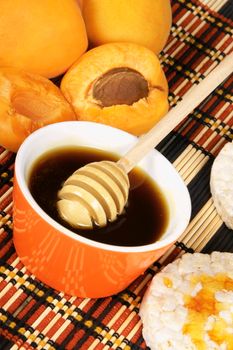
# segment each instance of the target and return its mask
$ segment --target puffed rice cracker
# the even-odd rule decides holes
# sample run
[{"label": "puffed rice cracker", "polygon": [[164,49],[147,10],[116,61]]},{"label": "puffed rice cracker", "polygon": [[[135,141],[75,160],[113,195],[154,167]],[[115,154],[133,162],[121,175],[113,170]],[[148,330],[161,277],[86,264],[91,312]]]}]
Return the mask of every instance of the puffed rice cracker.
[{"label": "puffed rice cracker", "polygon": [[186,253],[180,258],[168,265],[161,271],[154,276],[143,298],[139,313],[142,321],[143,329],[143,336],[147,345],[153,350],[233,350],[233,253],[226,253],[214,252],[211,254],[193,253],[195,254]]},{"label": "puffed rice cracker", "polygon": [[210,179],[210,188],[214,203],[217,211],[221,218],[228,228],[233,229],[233,143],[229,142],[224,146],[215,159],[211,170]]}]

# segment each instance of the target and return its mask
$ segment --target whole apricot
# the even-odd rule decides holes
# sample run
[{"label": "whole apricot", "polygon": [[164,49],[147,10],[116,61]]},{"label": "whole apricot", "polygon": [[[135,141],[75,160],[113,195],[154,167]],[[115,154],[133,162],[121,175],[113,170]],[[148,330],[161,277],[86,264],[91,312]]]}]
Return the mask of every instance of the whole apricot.
[{"label": "whole apricot", "polygon": [[66,72],[61,82],[61,90],[74,109],[79,120],[92,121],[110,125],[129,132],[136,135],[139,135],[147,131],[159,120],[165,115],[168,109],[168,86],[166,78],[157,56],[150,50],[143,46],[131,43],[111,43],[102,45],[88,51],[78,59],[76,63]]},{"label": "whole apricot", "polygon": [[84,0],[82,10],[88,36],[91,46],[96,46],[107,43],[114,42],[131,42],[143,45],[147,47],[158,54],[164,47],[170,32],[172,17],[170,1],[168,0],[88,0]]},{"label": "whole apricot", "polygon": [[78,57],[86,51],[87,47],[87,36],[85,26],[77,0],[9,0],[0,2],[0,66],[9,66],[27,70],[49,78],[57,76],[65,72],[74,62]]}]

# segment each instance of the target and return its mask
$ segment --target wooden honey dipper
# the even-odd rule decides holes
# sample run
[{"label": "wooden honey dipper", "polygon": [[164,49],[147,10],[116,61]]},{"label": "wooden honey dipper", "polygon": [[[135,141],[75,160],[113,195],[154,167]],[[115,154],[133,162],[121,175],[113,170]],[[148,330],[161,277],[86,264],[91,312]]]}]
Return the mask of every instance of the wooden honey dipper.
[{"label": "wooden honey dipper", "polygon": [[130,184],[129,183],[128,174],[133,167],[166,136],[170,132],[197,106],[233,71],[233,53],[231,53],[200,83],[194,86],[186,93],[181,102],[172,109],[147,133],[141,136],[135,146],[116,162],[112,161],[102,161],[90,163],[74,172],[65,182],[62,188],[58,193],[58,200],[57,205],[60,216],[72,226],[77,228],[86,229],[92,229],[94,224],[100,227],[106,226],[109,221],[113,221],[122,213],[127,202]]}]

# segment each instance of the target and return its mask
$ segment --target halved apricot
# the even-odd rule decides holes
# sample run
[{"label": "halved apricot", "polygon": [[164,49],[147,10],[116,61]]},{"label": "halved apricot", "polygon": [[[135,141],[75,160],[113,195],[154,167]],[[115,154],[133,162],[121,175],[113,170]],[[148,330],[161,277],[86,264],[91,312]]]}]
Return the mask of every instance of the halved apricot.
[{"label": "halved apricot", "polygon": [[15,68],[0,68],[0,144],[10,150],[16,152],[23,141],[31,132],[45,125],[66,120],[76,120],[75,114],[71,106],[66,100],[58,87],[49,80],[44,77],[19,70]]},{"label": "halved apricot", "polygon": [[110,43],[95,48],[85,53],[69,70],[62,79],[61,85],[61,89],[66,98],[72,105],[77,115],[78,119],[103,123],[122,129],[136,135],[139,135],[147,131],[159,120],[165,115],[168,109],[168,86],[166,78],[157,56],[150,50],[143,46],[131,43]]}]

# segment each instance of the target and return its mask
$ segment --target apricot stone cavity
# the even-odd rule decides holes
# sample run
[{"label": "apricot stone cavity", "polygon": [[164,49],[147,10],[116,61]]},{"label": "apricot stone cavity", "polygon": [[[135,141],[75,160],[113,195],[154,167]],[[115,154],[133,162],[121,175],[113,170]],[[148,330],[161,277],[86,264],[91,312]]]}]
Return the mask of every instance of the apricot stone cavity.
[{"label": "apricot stone cavity", "polygon": [[149,92],[149,88],[148,83],[141,73],[133,69],[125,67],[121,67],[117,68],[113,68],[104,74],[94,83],[92,92],[94,100],[97,100],[101,107],[109,107],[115,105],[123,105],[121,104],[131,105],[139,100],[148,96]]}]

